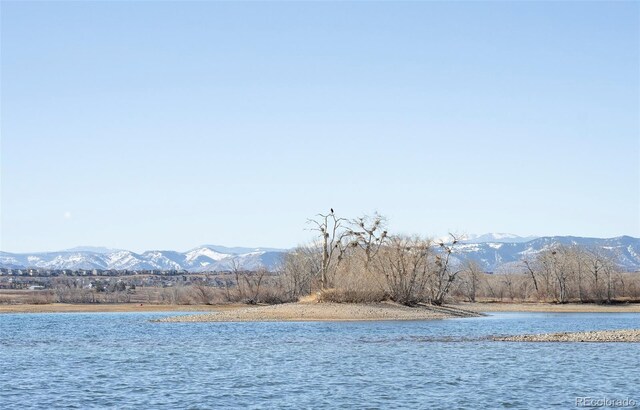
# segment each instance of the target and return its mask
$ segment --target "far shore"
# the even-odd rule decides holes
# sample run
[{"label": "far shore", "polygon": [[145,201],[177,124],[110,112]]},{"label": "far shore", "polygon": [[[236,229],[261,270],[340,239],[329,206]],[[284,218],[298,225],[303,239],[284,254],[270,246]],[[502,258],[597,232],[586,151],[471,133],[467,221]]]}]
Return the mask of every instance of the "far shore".
[{"label": "far shore", "polygon": [[0,304],[0,314],[5,313],[95,313],[122,312],[197,312],[216,311],[246,307],[246,305],[233,304],[223,305],[186,305],[164,304],[149,304],[131,303],[113,304],[107,303],[85,304],[51,303],[53,304]]},{"label": "far shore", "polygon": [[[253,306],[242,304],[196,305],[141,304],[137,303],[115,304],[77,304],[54,303],[50,304],[0,304],[0,313],[53,313],[128,312],[231,312],[242,310],[263,309],[270,313],[270,320],[311,320],[309,314],[315,305],[317,310],[330,306],[332,312],[327,320],[349,320],[354,308],[358,306],[369,307],[373,306],[384,307],[384,313],[370,315],[372,320],[393,320],[393,316],[390,312],[392,307],[399,308],[398,312],[404,312],[404,308],[411,312],[420,312],[421,308],[410,308],[390,303],[374,304],[298,303],[293,304]],[[640,304],[618,304],[614,305],[580,304],[522,303],[513,303],[503,302],[485,303],[458,303],[448,305],[444,308],[480,313],[485,312],[509,312],[606,313],[640,313]],[[435,307],[430,310],[430,318],[434,318],[434,314],[440,318],[448,315],[435,314],[439,309]],[[280,310],[287,313],[280,317],[274,313]],[[398,316],[397,320],[401,320],[407,316],[403,313]],[[280,308],[276,306],[286,306],[286,309]],[[345,312],[340,314],[334,312]]]},{"label": "far shore", "polygon": [[611,304],[611,305],[606,304],[570,303],[565,304],[547,303],[520,303],[498,302],[477,302],[475,303],[459,303],[450,305],[458,308],[479,312],[519,312],[566,313],[640,313],[640,303]]}]

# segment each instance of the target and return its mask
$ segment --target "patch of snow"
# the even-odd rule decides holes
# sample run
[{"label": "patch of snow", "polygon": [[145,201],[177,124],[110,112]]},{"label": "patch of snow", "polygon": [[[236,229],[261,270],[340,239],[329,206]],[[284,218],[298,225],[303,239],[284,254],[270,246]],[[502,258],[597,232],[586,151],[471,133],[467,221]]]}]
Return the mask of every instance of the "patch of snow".
[{"label": "patch of snow", "polygon": [[186,261],[191,262],[195,261],[198,257],[206,257],[215,261],[218,261],[229,257],[231,255],[227,254],[221,253],[206,247],[197,248],[190,251],[186,253]]}]

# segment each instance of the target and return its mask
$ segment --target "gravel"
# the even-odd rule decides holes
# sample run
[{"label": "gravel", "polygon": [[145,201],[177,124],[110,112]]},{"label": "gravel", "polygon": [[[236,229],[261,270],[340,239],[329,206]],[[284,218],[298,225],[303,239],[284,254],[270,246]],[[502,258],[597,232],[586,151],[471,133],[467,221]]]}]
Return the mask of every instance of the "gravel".
[{"label": "gravel", "polygon": [[[156,320],[160,322],[237,322],[260,321],[358,321],[381,320],[425,320],[442,319],[461,316],[458,310],[450,312],[443,308],[431,308],[427,306],[409,307],[392,303],[360,304],[336,303],[290,303],[284,304],[264,306],[246,307],[230,310],[195,315],[170,317]],[[469,311],[465,316],[478,316]]]},{"label": "gravel", "polygon": [[636,342],[640,342],[640,329],[626,329],[622,330],[599,331],[579,332],[568,332],[544,334],[524,335],[501,337],[496,337],[492,340],[498,341],[519,342]]}]

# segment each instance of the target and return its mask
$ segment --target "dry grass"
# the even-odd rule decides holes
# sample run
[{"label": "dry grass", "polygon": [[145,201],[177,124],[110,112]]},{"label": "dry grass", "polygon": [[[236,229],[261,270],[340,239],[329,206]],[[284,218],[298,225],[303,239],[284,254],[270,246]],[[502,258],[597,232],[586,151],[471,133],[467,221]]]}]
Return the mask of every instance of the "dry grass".
[{"label": "dry grass", "polygon": [[231,304],[223,305],[182,305],[160,304],[141,304],[137,303],[119,304],[76,304],[54,303],[52,304],[24,304],[0,305],[0,313],[70,313],[75,312],[79,313],[86,312],[151,312],[194,311],[221,311],[237,309],[246,305]]}]

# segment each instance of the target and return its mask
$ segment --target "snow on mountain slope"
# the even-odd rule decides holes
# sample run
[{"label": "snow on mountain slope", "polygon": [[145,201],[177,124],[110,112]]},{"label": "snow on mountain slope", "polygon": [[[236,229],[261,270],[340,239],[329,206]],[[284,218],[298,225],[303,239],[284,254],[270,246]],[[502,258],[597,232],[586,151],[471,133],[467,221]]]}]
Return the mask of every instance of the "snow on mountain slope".
[{"label": "snow on mountain slope", "polygon": [[101,247],[97,252],[91,251],[69,251],[23,254],[16,254],[5,252],[0,252],[0,267],[13,269],[28,268],[57,269],[94,269],[117,270],[184,270],[196,272],[209,271],[218,271],[231,269],[236,260],[241,269],[256,269],[263,267],[272,270],[276,267],[285,251],[281,250],[271,251],[266,248],[224,248],[236,250],[249,250],[244,253],[224,253],[205,245],[185,252],[152,250],[139,254],[124,250],[113,250],[105,253]]},{"label": "snow on mountain slope", "polygon": [[630,271],[640,270],[640,239],[627,236],[606,239],[564,236],[557,236],[553,237],[543,237],[524,242],[506,243],[488,242],[473,244],[462,244],[457,249],[457,255],[458,259],[468,258],[478,261],[485,270],[490,271],[506,270],[508,266],[513,272],[513,266],[522,269],[521,261],[526,258],[532,258],[542,251],[557,245],[563,245],[567,246],[578,245],[590,249],[599,249],[613,259],[623,270]]},{"label": "snow on mountain slope", "polygon": [[215,250],[207,246],[203,246],[191,250],[185,253],[186,259],[187,262],[192,263],[200,261],[204,261],[208,260],[213,261],[218,261],[227,258],[231,254],[237,254],[231,252],[227,253],[223,253]]}]

